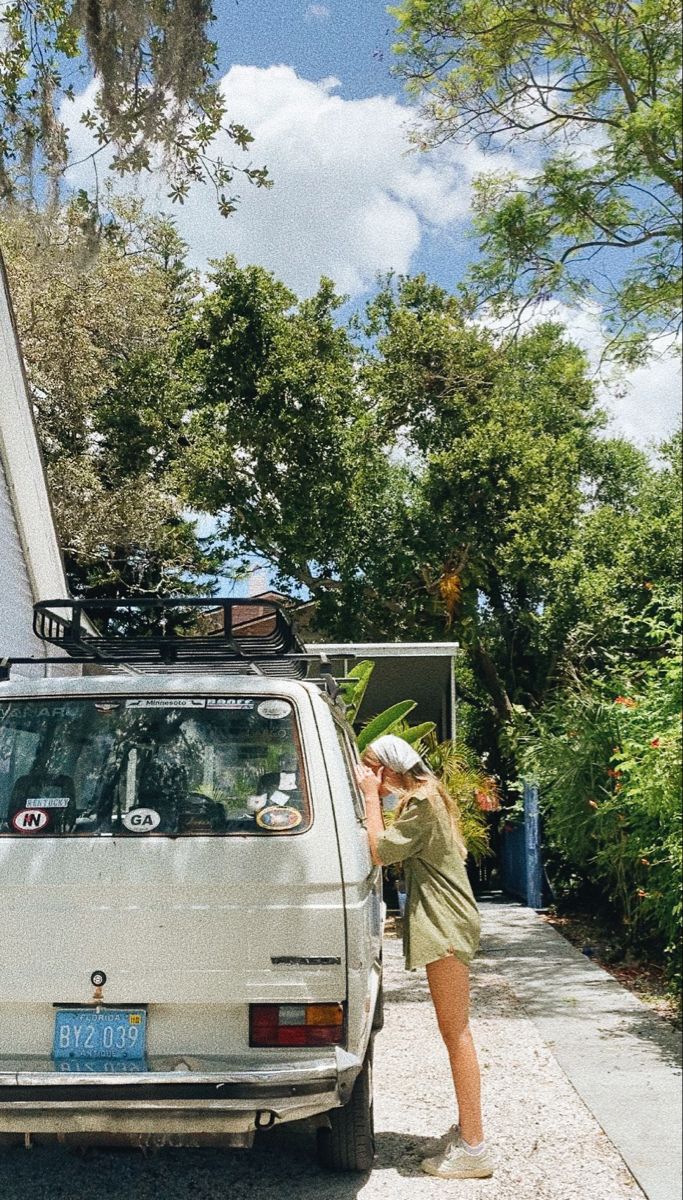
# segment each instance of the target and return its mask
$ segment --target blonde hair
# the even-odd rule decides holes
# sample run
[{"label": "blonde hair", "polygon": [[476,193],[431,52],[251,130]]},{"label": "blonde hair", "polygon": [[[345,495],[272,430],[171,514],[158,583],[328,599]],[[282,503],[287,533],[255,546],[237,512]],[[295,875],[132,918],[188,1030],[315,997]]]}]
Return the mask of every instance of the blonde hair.
[{"label": "blonde hair", "polygon": [[[433,805],[438,799],[442,802],[450,819],[458,849],[463,859],[467,857],[467,848],[463,833],[461,811],[457,801],[433,773],[424,773],[418,766],[416,770],[411,770],[401,773],[393,772],[401,781],[397,789],[399,800],[396,810],[396,818],[400,815],[412,797],[426,797]],[[360,754],[363,764],[372,768],[387,767],[369,746]]]}]

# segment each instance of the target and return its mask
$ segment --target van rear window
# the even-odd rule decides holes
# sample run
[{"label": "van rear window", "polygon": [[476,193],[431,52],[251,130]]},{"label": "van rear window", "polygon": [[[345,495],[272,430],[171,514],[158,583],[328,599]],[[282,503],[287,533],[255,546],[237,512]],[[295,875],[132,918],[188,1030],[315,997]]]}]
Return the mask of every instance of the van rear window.
[{"label": "van rear window", "polygon": [[227,696],[210,698],[124,697],[0,702],[0,837],[83,836],[179,836],[236,835],[281,836],[306,830],[312,820],[295,714],[290,702],[280,698]]}]

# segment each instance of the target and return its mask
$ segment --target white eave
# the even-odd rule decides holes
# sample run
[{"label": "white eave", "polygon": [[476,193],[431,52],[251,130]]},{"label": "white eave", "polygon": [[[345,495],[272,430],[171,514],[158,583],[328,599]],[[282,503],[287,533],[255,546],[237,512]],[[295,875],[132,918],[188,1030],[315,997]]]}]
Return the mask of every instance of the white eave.
[{"label": "white eave", "polygon": [[429,658],[434,657],[454,657],[459,649],[458,642],[424,642],[340,643],[316,643],[308,643],[306,647],[307,652],[324,654],[329,658],[365,658],[372,659],[380,657],[398,658],[411,657]]},{"label": "white eave", "polygon": [[35,601],[68,596],[67,584],[32,410],[5,268],[0,255],[0,452]]}]

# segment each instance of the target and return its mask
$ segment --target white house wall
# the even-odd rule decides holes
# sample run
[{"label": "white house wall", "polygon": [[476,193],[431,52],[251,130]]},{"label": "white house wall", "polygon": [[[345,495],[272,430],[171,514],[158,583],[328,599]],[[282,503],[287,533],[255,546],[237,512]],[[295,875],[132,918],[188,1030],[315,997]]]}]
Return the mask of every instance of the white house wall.
[{"label": "white house wall", "polygon": [[34,601],[54,599],[69,595],[68,591],[27,387],[5,271],[0,257],[0,656],[44,656],[45,646],[32,634],[32,608]]},{"label": "white house wall", "polygon": [[7,485],[4,468],[0,462],[0,657],[13,656],[31,656],[42,653],[42,646],[31,632],[33,597],[26,564]]}]

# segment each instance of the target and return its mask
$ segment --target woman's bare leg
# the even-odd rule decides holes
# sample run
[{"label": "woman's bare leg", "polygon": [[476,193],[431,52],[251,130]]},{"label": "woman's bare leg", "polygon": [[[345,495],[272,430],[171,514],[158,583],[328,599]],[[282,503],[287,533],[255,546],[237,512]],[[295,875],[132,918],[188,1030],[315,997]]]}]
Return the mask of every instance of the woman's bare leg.
[{"label": "woman's bare leg", "polygon": [[463,1138],[469,1145],[478,1145],[483,1139],[480,1074],[477,1056],[469,1023],[469,968],[452,955],[427,964],[426,970],[439,1028],[448,1052],[458,1105],[460,1130]]}]

